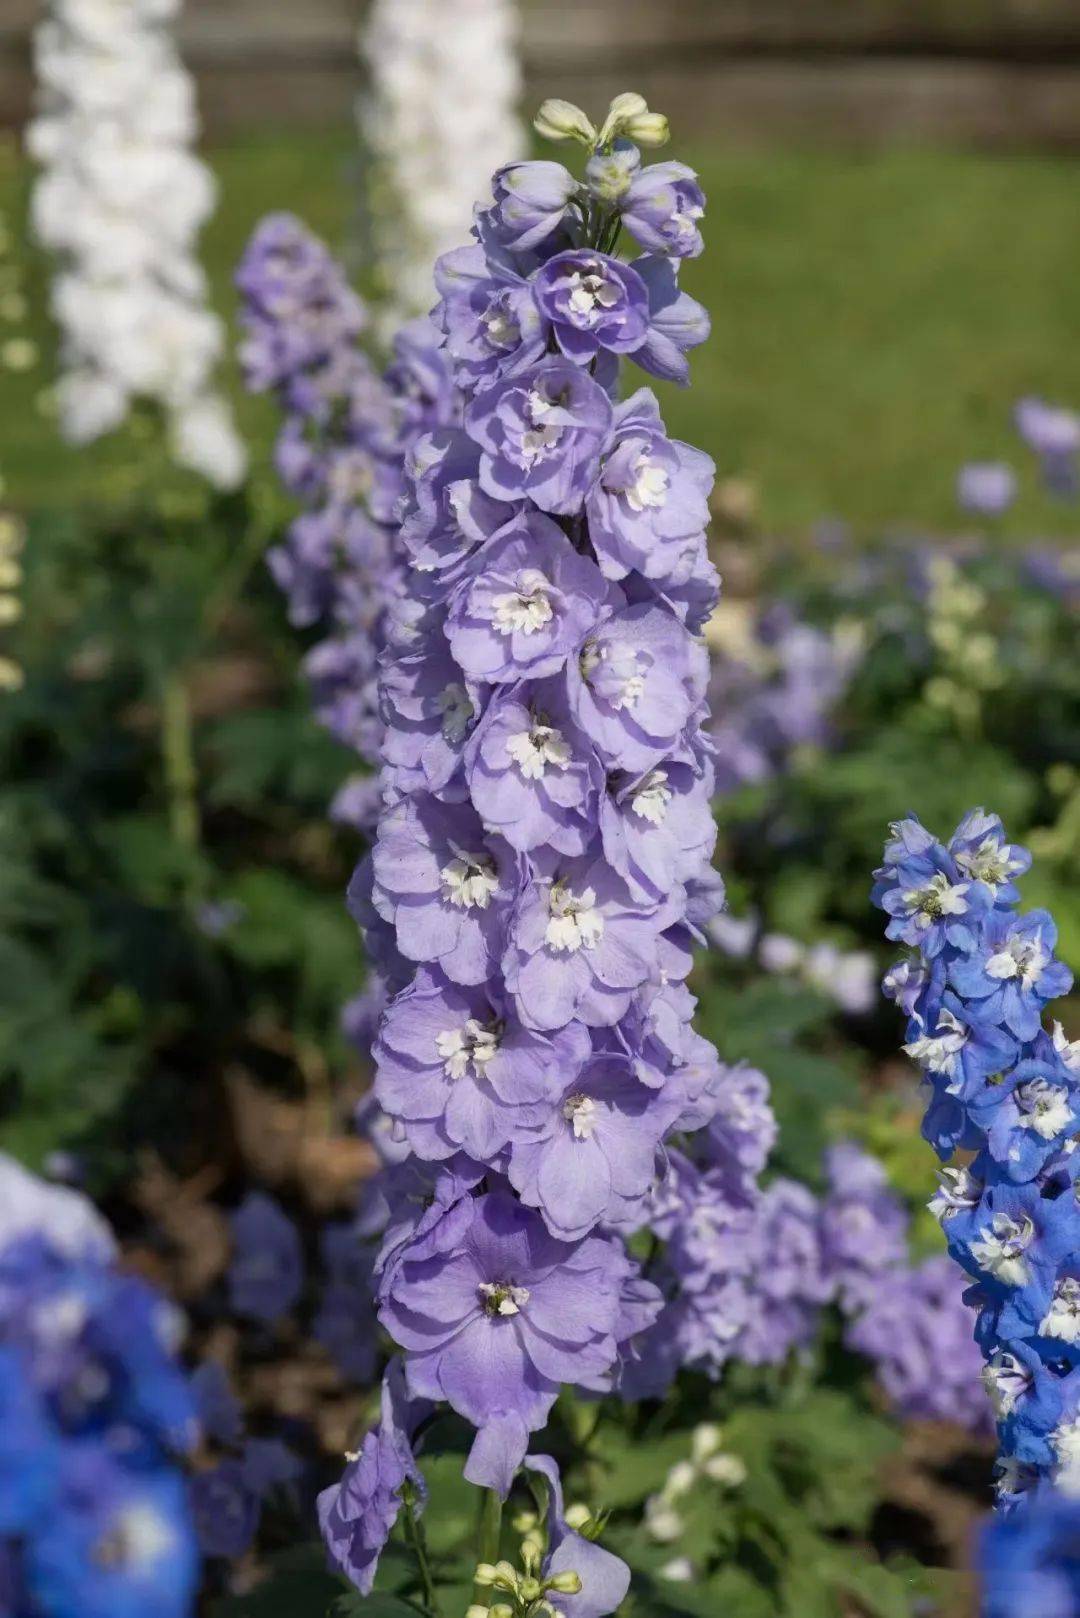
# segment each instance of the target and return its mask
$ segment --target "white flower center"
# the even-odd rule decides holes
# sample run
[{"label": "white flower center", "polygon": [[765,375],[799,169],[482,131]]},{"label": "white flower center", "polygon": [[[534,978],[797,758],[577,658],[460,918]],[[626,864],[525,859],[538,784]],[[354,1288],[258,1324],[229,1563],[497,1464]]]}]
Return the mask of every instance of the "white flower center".
[{"label": "white flower center", "polygon": [[1071,1072],[1080,1073],[1080,1039],[1073,1041],[1068,1040],[1062,1025],[1058,1020],[1053,1023],[1052,1036],[1054,1047],[1065,1067]]},{"label": "white flower center", "polygon": [[510,737],[507,742],[507,752],[526,780],[538,780],[543,778],[547,766],[551,765],[560,770],[565,770],[570,763],[571,751],[569,744],[558,730],[537,718],[530,730]]},{"label": "white flower center", "polygon": [[442,734],[447,741],[456,744],[463,740],[475,711],[464,685],[459,682],[452,682],[446,686],[436,699],[436,711],[442,715]]},{"label": "white flower center", "polygon": [[980,1267],[1008,1286],[1025,1286],[1031,1275],[1024,1254],[1035,1234],[1033,1221],[1026,1215],[1020,1222],[1005,1214],[996,1214],[989,1225],[980,1232],[981,1240],[971,1243],[971,1251]]},{"label": "white flower center", "polygon": [[632,793],[631,804],[635,813],[653,825],[663,824],[674,791],[667,785],[667,772],[655,768],[646,775]]},{"label": "white flower center", "polygon": [[490,1316],[500,1316],[507,1317],[516,1315],[529,1300],[530,1292],[528,1288],[507,1283],[482,1282],[478,1284],[478,1292],[483,1302],[484,1311]]},{"label": "white flower center", "polygon": [[1007,940],[1005,946],[990,957],[986,964],[987,975],[996,980],[1004,981],[1017,977],[1024,987],[1029,987],[1037,981],[1047,961],[1047,953],[1039,940],[1013,936]]},{"label": "white flower center", "polygon": [[905,1044],[902,1049],[914,1060],[931,1071],[941,1073],[953,1080],[960,1069],[959,1056],[969,1036],[969,1031],[949,1009],[942,1009],[934,1035],[923,1035]]},{"label": "white flower center", "polygon": [[485,313],[482,320],[488,340],[495,346],[510,347],[520,340],[520,325],[505,309],[496,306]]},{"label": "white flower center", "polygon": [[943,915],[957,915],[966,913],[968,906],[964,897],[968,884],[951,884],[944,873],[936,873],[925,887],[907,890],[902,895],[909,914],[913,914],[919,926],[926,927]]},{"label": "white flower center", "polygon": [[452,844],[454,857],[440,872],[442,897],[455,906],[464,909],[474,908],[486,909],[498,888],[498,879],[494,863],[488,855],[467,852]]},{"label": "white flower center", "polygon": [[518,589],[493,596],[492,601],[495,615],[494,626],[504,636],[520,630],[525,636],[535,633],[550,622],[554,615],[548,592],[550,585],[548,579],[536,569],[525,569],[519,576]]},{"label": "white flower center", "polygon": [[1011,845],[998,843],[991,837],[987,837],[975,850],[958,852],[955,857],[957,866],[973,881],[980,881],[994,889],[1019,869],[1020,862],[1013,857]]},{"label": "white flower center", "polygon": [[997,1419],[1004,1419],[1014,1410],[1020,1399],[1029,1391],[1032,1381],[1030,1373],[1012,1354],[998,1350],[982,1371],[982,1380]]},{"label": "white flower center", "polygon": [[1059,1468],[1055,1474],[1054,1481],[1061,1492],[1075,1499],[1080,1493],[1080,1418],[1075,1418],[1058,1426],[1051,1435],[1051,1442],[1059,1463]]},{"label": "white flower center", "polygon": [[669,486],[669,475],[664,468],[651,461],[647,454],[642,454],[633,465],[634,481],[623,491],[628,505],[635,512],[662,507],[665,503]]},{"label": "white flower center", "polygon": [[1056,1337],[1071,1344],[1080,1343],[1080,1281],[1068,1276],[1057,1283],[1048,1312],[1040,1324],[1040,1334],[1049,1337]]},{"label": "white flower center", "polygon": [[596,1105],[594,1099],[582,1093],[575,1093],[564,1100],[562,1111],[564,1118],[571,1124],[574,1137],[580,1140],[590,1140],[597,1126]]},{"label": "white flower center", "polygon": [[600,941],[604,931],[604,918],[596,907],[597,902],[594,890],[588,887],[579,895],[572,894],[562,883],[556,882],[551,889],[549,897],[549,917],[545,932],[545,943],[556,951],[573,952],[581,948],[591,949]]},{"label": "white flower center", "polygon": [[109,1531],[93,1548],[92,1558],[97,1565],[105,1568],[143,1566],[152,1564],[169,1551],[174,1539],[173,1530],[168,1521],[149,1505],[135,1504],[124,1509],[116,1518]]},{"label": "white flower center", "polygon": [[945,1167],[938,1170],[939,1188],[927,1206],[939,1221],[943,1222],[962,1209],[969,1209],[977,1205],[981,1197],[983,1186],[965,1167]]},{"label": "white flower center", "polygon": [[436,1037],[436,1049],[444,1064],[444,1071],[449,1079],[456,1080],[465,1076],[471,1066],[475,1077],[484,1078],[487,1064],[498,1052],[500,1040],[500,1029],[498,1024],[486,1025],[470,1017],[463,1027],[441,1031]]},{"label": "white flower center", "polygon": [[569,293],[567,301],[569,311],[579,323],[592,324],[603,312],[616,306],[620,299],[620,290],[618,286],[608,281],[598,272],[583,273],[575,271],[568,280]]},{"label": "white flower center", "polygon": [[1052,1085],[1043,1078],[1035,1078],[1017,1087],[1016,1098],[1019,1109],[1018,1127],[1034,1130],[1043,1140],[1050,1140],[1067,1128],[1074,1116],[1066,1088]]}]

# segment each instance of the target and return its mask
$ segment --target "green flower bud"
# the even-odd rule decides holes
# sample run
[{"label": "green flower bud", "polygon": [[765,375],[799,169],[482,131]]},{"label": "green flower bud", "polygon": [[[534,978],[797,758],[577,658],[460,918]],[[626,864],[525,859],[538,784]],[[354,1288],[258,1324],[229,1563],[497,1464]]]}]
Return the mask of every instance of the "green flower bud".
[{"label": "green flower bud", "polygon": [[530,1575],[520,1580],[518,1588],[518,1595],[523,1602],[530,1603],[537,1600],[542,1596],[544,1587],[538,1579]]},{"label": "green flower bud", "polygon": [[554,1576],[547,1581],[548,1587],[560,1593],[569,1594],[578,1594],[582,1588],[582,1582],[579,1574],[572,1570],[567,1570]]},{"label": "green flower bud", "polygon": [[549,98],[543,102],[534,120],[534,127],[542,137],[555,141],[573,139],[590,148],[597,142],[597,132],[584,111],[572,103],[558,98]]},{"label": "green flower bud", "polygon": [[564,1520],[568,1526],[576,1531],[580,1532],[588,1526],[591,1520],[591,1512],[585,1504],[580,1502],[571,1505],[566,1511]]},{"label": "green flower bud", "polygon": [[647,112],[623,122],[622,132],[627,138],[644,147],[657,147],[666,144],[670,137],[670,129],[668,119],[663,114]]}]

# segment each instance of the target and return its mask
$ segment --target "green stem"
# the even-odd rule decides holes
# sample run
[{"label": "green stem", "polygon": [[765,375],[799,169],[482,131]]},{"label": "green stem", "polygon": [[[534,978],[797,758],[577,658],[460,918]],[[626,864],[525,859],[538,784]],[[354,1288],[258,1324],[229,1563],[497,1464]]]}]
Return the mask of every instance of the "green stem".
[{"label": "green stem", "polygon": [[431,1618],[441,1618],[441,1610],[428,1556],[425,1530],[415,1511],[415,1503],[411,1495],[405,1500],[405,1535],[416,1561],[423,1591],[425,1605]]},{"label": "green stem", "polygon": [[161,699],[161,741],[170,825],[174,839],[191,864],[186,878],[190,886],[201,834],[200,815],[197,794],[197,776],[190,705],[182,676],[174,670],[164,680]]},{"label": "green stem", "polygon": [[[483,1491],[478,1538],[478,1562],[497,1563],[499,1556],[502,1515],[502,1502],[496,1491],[488,1489]],[[490,1605],[491,1590],[481,1586],[474,1586],[473,1603],[486,1607]]]}]

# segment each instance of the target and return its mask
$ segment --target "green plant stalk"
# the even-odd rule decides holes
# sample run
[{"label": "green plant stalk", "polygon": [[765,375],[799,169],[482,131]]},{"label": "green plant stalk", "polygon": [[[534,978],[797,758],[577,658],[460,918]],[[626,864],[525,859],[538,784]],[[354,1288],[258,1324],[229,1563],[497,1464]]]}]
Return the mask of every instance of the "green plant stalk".
[{"label": "green plant stalk", "polygon": [[425,1606],[431,1618],[442,1618],[438,1596],[429,1561],[425,1531],[415,1509],[415,1500],[410,1489],[405,1500],[405,1536],[416,1561],[423,1592]]},{"label": "green plant stalk", "polygon": [[192,885],[194,862],[201,841],[201,823],[197,792],[197,770],[195,761],[191,709],[182,675],[174,670],[164,678],[161,697],[161,743],[170,827],[176,844],[187,857],[190,867],[185,881],[188,888]]},{"label": "green plant stalk", "polygon": [[[496,1491],[487,1488],[483,1493],[480,1514],[477,1561],[493,1564],[498,1562],[502,1519],[502,1502]],[[492,1593],[489,1588],[474,1585],[473,1603],[485,1607],[490,1606]]]}]

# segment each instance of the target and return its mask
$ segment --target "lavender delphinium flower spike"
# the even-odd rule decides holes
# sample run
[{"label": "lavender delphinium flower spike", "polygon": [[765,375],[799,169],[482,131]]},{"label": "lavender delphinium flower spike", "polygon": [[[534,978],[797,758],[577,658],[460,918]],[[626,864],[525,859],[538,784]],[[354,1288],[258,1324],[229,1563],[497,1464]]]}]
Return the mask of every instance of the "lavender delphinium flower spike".
[{"label": "lavender delphinium flower spike", "polygon": [[1065,1036],[1042,1025],[1046,1005],[1071,988],[1071,973],[1055,956],[1056,930],[1045,910],[1018,914],[1014,878],[1027,868],[1031,856],[1008,842],[999,820],[978,810],[966,817],[948,844],[943,846],[912,817],[894,826],[873,896],[893,919],[887,931],[920,951],[910,969],[886,981],[909,1017],[907,1050],[923,1066],[931,1097],[923,1130],[946,1164],[960,1147],[976,1154],[969,1162],[943,1168],[941,1189],[932,1202],[952,1254],[969,1275],[974,1334],[985,1360],[984,1380],[998,1419],[1000,1505],[1007,1511],[1032,1494],[1080,1492],[1080,1223],[1074,1190],[1078,1165],[1075,1147],[1080,1121],[1080,1066]]},{"label": "lavender delphinium flower spike", "polygon": [[[618,1387],[664,1300],[630,1255],[623,1238],[647,1220],[670,1133],[715,1123],[734,1178],[753,1178],[755,1120],[738,1102],[740,1081],[691,1028],[690,949],[722,902],[723,886],[711,871],[713,754],[705,732],[707,660],[699,634],[718,593],[704,538],[712,463],[668,436],[647,388],[617,406],[613,394],[621,360],[684,377],[687,351],[708,333],[705,312],[678,289],[678,260],[692,252],[702,204],[689,170],[648,179],[627,139],[659,140],[665,127],[638,96],[619,97],[599,135],[575,108],[569,121],[594,158],[627,161],[644,183],[626,194],[626,223],[648,251],[631,264],[613,256],[623,199],[556,163],[513,165],[494,176],[492,206],[477,213],[473,244],[439,260],[433,340],[413,378],[450,378],[436,409],[416,411],[395,521],[400,566],[380,660],[383,807],[374,847],[355,875],[349,899],[389,998],[374,1040],[375,1094],[409,1155],[384,1169],[378,1196],[385,1233],[373,1276],[380,1321],[402,1351],[391,1408],[447,1402],[477,1429],[464,1475],[504,1497],[564,1383],[599,1392]],[[334,1561],[367,1589],[409,1473],[393,1415],[387,1437],[373,1438],[322,1514]],[[626,1589],[621,1572],[572,1566],[574,1540],[555,1520],[541,1579],[566,1594],[566,1613],[609,1613]],[[540,121],[557,133],[566,126],[566,104],[553,103]]]}]

